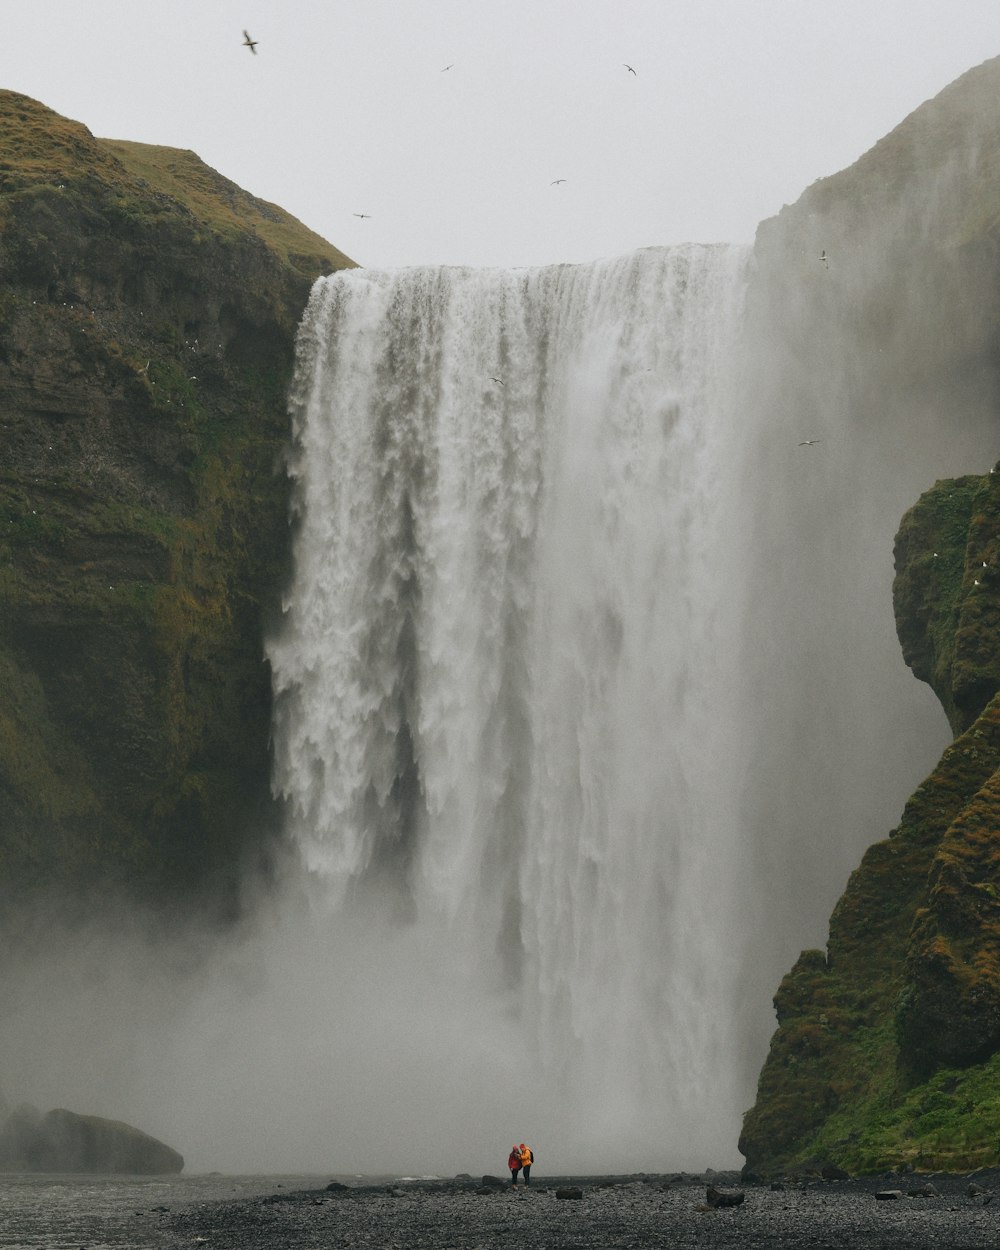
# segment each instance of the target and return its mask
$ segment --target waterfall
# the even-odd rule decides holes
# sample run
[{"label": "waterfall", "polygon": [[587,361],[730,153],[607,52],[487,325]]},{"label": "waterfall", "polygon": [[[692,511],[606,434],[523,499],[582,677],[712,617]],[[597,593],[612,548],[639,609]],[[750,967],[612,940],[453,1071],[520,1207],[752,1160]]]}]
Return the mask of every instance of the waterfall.
[{"label": "waterfall", "polygon": [[[734,1163],[740,1104],[735,1016],[740,863],[738,738],[725,708],[739,637],[740,514],[734,492],[743,434],[733,381],[748,253],[743,248],[686,246],[650,250],[591,265],[516,271],[419,268],[394,272],[345,271],[317,283],[301,329],[292,405],[297,536],[283,627],[269,648],[276,693],[274,781],[315,890],[351,935],[352,964],[371,991],[358,1013],[386,1010],[386,933],[400,934],[433,1029],[436,1010],[452,1038],[468,1004],[505,1060],[483,1060],[482,1085],[516,1076],[502,1097],[520,1112],[486,1132],[535,1141],[542,1154],[579,1168],[644,1167]],[[468,1090],[467,1114],[480,1117],[486,1093]],[[396,1026],[413,1042],[414,1020],[403,1013]],[[433,1043],[423,1077],[434,1081]]]}]

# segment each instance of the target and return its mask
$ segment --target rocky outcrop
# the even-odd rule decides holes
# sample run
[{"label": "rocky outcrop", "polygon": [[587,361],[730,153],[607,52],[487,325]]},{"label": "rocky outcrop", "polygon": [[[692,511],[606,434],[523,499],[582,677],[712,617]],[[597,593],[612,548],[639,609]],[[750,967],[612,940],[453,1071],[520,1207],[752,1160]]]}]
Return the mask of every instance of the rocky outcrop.
[{"label": "rocky outcrop", "polygon": [[[935,484],[904,516],[896,536],[894,600],[898,637],[906,663],[938,696],[955,736],[934,770],[908,800],[898,826],[864,853],[831,917],[826,950],[804,951],[774,996],[778,1024],[740,1140],[748,1171],[766,1175],[795,1170],[820,1157],[855,1174],[906,1166],[959,1170],[994,1162],[1000,1131],[1000,629],[1000,474],[998,470]],[[1000,62],[993,61],[965,76],[919,110],[851,169],[816,186],[763,231],[762,247],[839,248],[854,296],[857,344],[850,386],[863,395],[904,397],[927,407],[961,401],[970,378],[996,404],[1000,235],[1000,188],[997,96]],[[877,352],[871,365],[862,347],[865,335]],[[864,370],[883,372],[878,389]]]},{"label": "rocky outcrop", "polygon": [[932,686],[956,735],[965,732],[1000,687],[1000,606],[997,595],[1000,590],[1000,493],[995,472],[986,478],[972,477],[942,482],[926,493],[904,518],[896,538],[896,576],[894,591],[897,631],[905,660],[916,676]]},{"label": "rocky outcrop", "polygon": [[193,153],[97,139],[84,127],[15,92],[0,92],[0,687],[0,888],[7,903],[54,891],[85,899],[89,889],[113,889],[151,901],[232,909],[243,869],[266,864],[278,824],[269,789],[270,690],[261,641],[287,561],[287,505],[285,477],[278,471],[287,431],[285,401],[298,319],[314,277],[352,262],[279,208],[256,199],[203,164]]},{"label": "rocky outcrop", "polygon": [[0,1171],[19,1171],[148,1175],[175,1174],[183,1171],[184,1159],[178,1152],[138,1129],[123,1123],[94,1116],[82,1115],[63,1109],[52,1110],[43,1116],[34,1108],[24,1105],[12,1112],[0,1127]]}]

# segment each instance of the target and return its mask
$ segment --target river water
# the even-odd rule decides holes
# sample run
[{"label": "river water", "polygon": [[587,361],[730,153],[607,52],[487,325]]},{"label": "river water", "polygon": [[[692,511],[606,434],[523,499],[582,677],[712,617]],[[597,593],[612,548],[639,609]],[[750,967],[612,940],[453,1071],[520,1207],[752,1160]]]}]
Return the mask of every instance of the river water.
[{"label": "river water", "polygon": [[164,1218],[185,1208],[290,1190],[323,1188],[331,1179],[330,1175],[235,1176],[218,1174],[166,1177],[13,1174],[0,1176],[0,1246],[8,1250],[35,1250],[38,1246],[53,1250],[100,1250],[104,1247],[146,1249],[159,1244],[158,1229]]}]

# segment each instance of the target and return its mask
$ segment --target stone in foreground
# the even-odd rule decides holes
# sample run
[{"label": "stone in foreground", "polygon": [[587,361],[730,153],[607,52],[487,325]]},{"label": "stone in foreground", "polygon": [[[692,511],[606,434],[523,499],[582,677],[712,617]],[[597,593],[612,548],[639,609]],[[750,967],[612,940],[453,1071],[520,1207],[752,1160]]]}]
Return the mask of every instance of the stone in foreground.
[{"label": "stone in foreground", "polygon": [[706,1189],[706,1203],[713,1208],[732,1207],[742,1204],[745,1199],[745,1193],[741,1191],[722,1191],[709,1184]]}]

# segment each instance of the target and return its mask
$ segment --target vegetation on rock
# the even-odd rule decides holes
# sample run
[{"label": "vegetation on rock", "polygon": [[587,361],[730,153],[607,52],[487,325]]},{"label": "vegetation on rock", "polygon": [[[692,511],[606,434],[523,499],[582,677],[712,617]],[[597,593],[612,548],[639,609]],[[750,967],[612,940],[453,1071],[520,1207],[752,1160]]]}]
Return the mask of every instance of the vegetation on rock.
[{"label": "vegetation on rock", "polygon": [[286,213],[247,194],[185,151],[96,139],[82,126],[17,93],[0,92],[0,728],[0,873],[7,902],[61,889],[75,897],[109,886],[148,900],[235,906],[242,868],[266,861],[278,822],[269,789],[270,690],[261,640],[287,564],[287,485],[279,467],[287,435],[286,399],[297,324],[314,277],[353,263]]},{"label": "vegetation on rock", "polygon": [[[739,1143],[751,1172],[769,1174],[817,1169],[826,1162],[856,1173],[901,1168],[964,1170],[995,1163],[1000,1139],[1000,470],[936,483],[904,516],[896,538],[893,601],[904,662],[935,690],[955,736],[937,766],[906,803],[899,826],[864,853],[831,917],[826,951],[804,951],[774,997],[778,1024]],[[1000,241],[1000,144],[996,127],[1000,59],[970,72],[919,110],[850,169],[809,189],[798,204],[761,229],[767,249],[818,249],[819,239],[839,260],[838,281],[851,295],[861,372],[865,335],[894,363],[886,375],[910,396],[945,404],[975,377],[978,390],[997,395],[997,258]],[[903,325],[913,337],[898,342]]]}]

